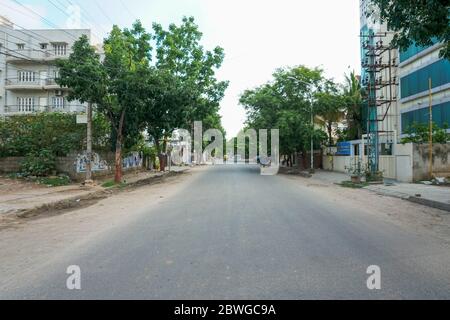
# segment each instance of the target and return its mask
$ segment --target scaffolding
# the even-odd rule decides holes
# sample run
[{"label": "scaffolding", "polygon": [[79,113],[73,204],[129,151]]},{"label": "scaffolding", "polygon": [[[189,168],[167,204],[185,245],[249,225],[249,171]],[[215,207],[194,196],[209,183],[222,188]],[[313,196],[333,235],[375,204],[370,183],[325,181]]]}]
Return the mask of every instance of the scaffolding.
[{"label": "scaffolding", "polygon": [[367,109],[367,144],[368,168],[371,173],[378,173],[379,169],[380,143],[380,134],[395,135],[395,131],[391,130],[379,130],[379,123],[386,121],[390,110],[392,106],[397,100],[397,95],[398,77],[394,74],[393,70],[398,67],[398,62],[397,55],[394,53],[395,49],[389,44],[385,44],[388,36],[388,32],[378,33],[369,32],[367,35],[361,34],[363,41],[363,57],[362,66],[364,73],[362,81],[365,92],[363,104]]}]

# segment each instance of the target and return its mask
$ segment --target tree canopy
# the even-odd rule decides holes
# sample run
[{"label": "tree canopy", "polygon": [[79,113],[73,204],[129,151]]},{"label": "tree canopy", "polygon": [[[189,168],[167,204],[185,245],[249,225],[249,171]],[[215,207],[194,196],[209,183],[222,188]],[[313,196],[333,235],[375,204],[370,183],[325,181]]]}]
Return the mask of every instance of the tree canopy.
[{"label": "tree canopy", "polygon": [[311,121],[312,101],[314,93],[322,90],[325,83],[322,70],[317,68],[311,69],[300,65],[299,67],[278,69],[273,75],[273,80],[261,86],[254,89],[245,91],[240,98],[240,102],[246,110],[247,114],[247,126],[256,129],[280,129],[280,153],[288,155],[296,152],[309,150],[310,142],[312,136],[316,147],[319,147],[326,138],[326,134],[321,129],[317,129],[312,126]]},{"label": "tree canopy", "polygon": [[441,52],[441,56],[450,59],[450,4],[449,0],[394,0],[370,0],[376,7],[367,13],[371,17],[378,8],[381,20],[387,22],[388,28],[397,32],[394,37],[392,44],[398,47],[402,50],[406,50],[410,46],[415,43],[420,46],[428,46],[433,44],[433,40],[444,43],[444,47]]},{"label": "tree canopy", "polygon": [[140,21],[136,21],[129,30],[113,26],[112,30],[104,41],[103,47],[105,55],[103,61],[90,45],[86,36],[82,37],[74,44],[73,52],[67,60],[57,61],[61,71],[56,83],[71,88],[69,99],[96,104],[96,111],[106,116],[112,128],[111,135],[116,152],[116,182],[120,182],[121,174],[122,149],[124,145],[132,145],[138,143],[141,138],[142,132],[146,130],[161,152],[159,144],[162,139],[167,138],[176,128],[189,128],[194,121],[204,121],[206,130],[210,125],[223,130],[220,123],[219,104],[229,83],[216,80],[215,72],[222,64],[224,57],[223,48],[217,47],[211,51],[205,50],[200,43],[202,35],[192,17],[185,17],[180,26],[171,23],[167,31],[160,24],[153,24],[153,34],[147,32]]}]

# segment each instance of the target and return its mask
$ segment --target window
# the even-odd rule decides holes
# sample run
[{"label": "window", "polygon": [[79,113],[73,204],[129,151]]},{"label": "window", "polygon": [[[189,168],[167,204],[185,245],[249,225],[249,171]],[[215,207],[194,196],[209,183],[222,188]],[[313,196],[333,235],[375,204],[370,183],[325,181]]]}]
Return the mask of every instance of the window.
[{"label": "window", "polygon": [[36,80],[36,73],[31,71],[18,71],[18,82],[35,82]]},{"label": "window", "polygon": [[46,43],[41,43],[40,46],[42,50],[46,50],[48,46],[48,44]]},{"label": "window", "polygon": [[429,80],[431,77],[432,83],[432,88],[434,88],[450,83],[450,60],[443,59],[434,63],[412,73],[406,76],[401,78],[401,98],[405,98],[417,94],[428,91],[429,87]]},{"label": "window", "polygon": [[[411,112],[402,113],[401,117],[402,123],[402,133],[406,134],[410,128],[414,123],[421,124],[429,124],[429,108],[425,107],[417,110],[409,111]],[[434,123],[441,128],[448,128],[450,125],[450,102],[439,104],[433,106],[433,123]]]},{"label": "window", "polygon": [[18,111],[21,112],[33,112],[34,110],[35,105],[35,101],[34,97],[18,97],[17,99]]},{"label": "window", "polygon": [[64,109],[65,101],[64,97],[56,96],[52,98],[52,105],[53,109],[60,110]]},{"label": "window", "polygon": [[67,53],[67,44],[61,43],[57,44],[53,44],[54,54],[57,56],[65,56]]},{"label": "window", "polygon": [[403,62],[411,58],[432,46],[437,43],[438,43],[438,39],[434,38],[431,39],[432,44],[429,46],[420,46],[415,43],[412,44],[408,49],[404,51],[400,51],[400,62]]},{"label": "window", "polygon": [[17,49],[20,50],[24,50],[25,48],[25,44],[21,43],[17,44]]}]

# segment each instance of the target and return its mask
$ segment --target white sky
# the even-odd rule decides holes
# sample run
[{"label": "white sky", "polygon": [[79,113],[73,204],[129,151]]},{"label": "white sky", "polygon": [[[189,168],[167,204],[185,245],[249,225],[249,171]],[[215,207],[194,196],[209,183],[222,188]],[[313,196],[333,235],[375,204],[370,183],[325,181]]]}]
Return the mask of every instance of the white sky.
[{"label": "white sky", "polygon": [[[342,81],[344,73],[350,70],[360,71],[359,28],[359,0],[281,0],[275,1],[261,0],[86,0],[18,0],[56,25],[65,27],[67,17],[50,2],[66,10],[70,3],[78,5],[82,8],[82,28],[92,28],[94,33],[100,37],[111,28],[111,22],[124,26],[129,26],[135,18],[140,18],[146,27],[150,29],[153,22],[158,22],[166,26],[172,22],[179,23],[183,15],[194,16],[204,36],[203,45],[210,50],[218,44],[225,49],[226,58],[218,74],[219,79],[230,80],[230,85],[221,104],[222,121],[229,137],[235,135],[242,127],[245,117],[245,111],[238,105],[239,94],[246,89],[255,87],[268,81],[276,68],[286,66],[305,65],[310,67],[321,66],[329,77]],[[48,23],[11,0],[0,0],[0,14],[5,15],[22,27],[49,28]]]}]

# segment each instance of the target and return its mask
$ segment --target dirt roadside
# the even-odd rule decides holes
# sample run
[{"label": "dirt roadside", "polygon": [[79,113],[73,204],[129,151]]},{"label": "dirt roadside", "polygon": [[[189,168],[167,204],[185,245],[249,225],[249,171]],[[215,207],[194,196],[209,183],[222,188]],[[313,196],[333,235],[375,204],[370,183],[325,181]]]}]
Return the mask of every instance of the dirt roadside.
[{"label": "dirt roadside", "polygon": [[403,200],[398,198],[377,194],[369,190],[363,189],[354,189],[342,187],[330,182],[317,179],[313,177],[307,177],[295,175],[284,175],[285,179],[294,180],[301,187],[305,187],[313,189],[319,192],[326,199],[334,202],[338,205],[346,205],[350,207],[358,208],[363,213],[369,215],[375,215],[382,218],[387,221],[403,227],[409,227],[416,231],[418,234],[427,233],[440,239],[450,244],[450,214],[446,211],[441,210]]},{"label": "dirt roadside", "polygon": [[126,176],[127,182],[119,187],[109,188],[101,187],[102,180],[96,186],[88,187],[73,185],[56,188],[47,188],[29,183],[13,183],[13,188],[9,188],[2,196],[3,204],[9,205],[14,209],[9,212],[0,214],[0,230],[18,226],[30,220],[54,216],[89,207],[102,200],[122,192],[133,190],[139,187],[162,183],[168,178],[181,175],[188,171],[189,169],[184,168],[180,170],[164,173],[142,172]]},{"label": "dirt roadside", "polygon": [[58,256],[84,250],[84,246],[94,242],[98,239],[114,230],[122,229],[143,215],[156,208],[168,198],[177,197],[179,192],[186,188],[190,182],[198,177],[205,168],[194,168],[182,174],[167,176],[154,183],[127,188],[80,210],[59,211],[59,214],[42,215],[37,218],[23,219],[6,229],[0,231],[0,288],[14,286],[15,280],[26,274],[32,275],[36,268],[44,268],[55,259],[55,252],[58,252]]}]

